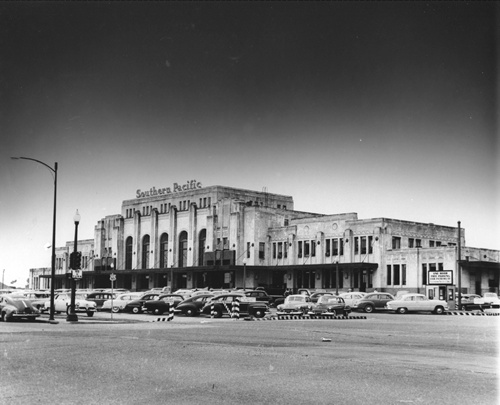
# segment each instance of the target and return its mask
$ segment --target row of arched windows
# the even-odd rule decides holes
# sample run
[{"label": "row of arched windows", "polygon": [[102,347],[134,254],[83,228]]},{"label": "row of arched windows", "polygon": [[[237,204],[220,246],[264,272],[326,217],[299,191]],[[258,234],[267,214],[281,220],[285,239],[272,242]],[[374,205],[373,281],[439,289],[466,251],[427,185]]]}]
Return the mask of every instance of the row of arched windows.
[{"label": "row of arched windows", "polygon": [[[169,247],[169,236],[167,233],[163,233],[160,237],[159,250],[159,263],[151,263],[150,259],[152,251],[150,249],[150,236],[148,235],[143,236],[141,246],[141,258],[137,268],[145,269],[152,268],[166,268],[169,266],[168,259]],[[174,257],[174,263],[171,264],[175,267],[186,267],[188,262],[188,234],[186,231],[182,231],[179,235],[178,244],[178,251],[177,258]],[[195,265],[202,266],[204,263],[204,258],[206,239],[206,231],[205,229],[200,232],[198,242],[198,258]],[[133,239],[130,235],[125,242],[125,269],[132,269],[133,258]]]}]

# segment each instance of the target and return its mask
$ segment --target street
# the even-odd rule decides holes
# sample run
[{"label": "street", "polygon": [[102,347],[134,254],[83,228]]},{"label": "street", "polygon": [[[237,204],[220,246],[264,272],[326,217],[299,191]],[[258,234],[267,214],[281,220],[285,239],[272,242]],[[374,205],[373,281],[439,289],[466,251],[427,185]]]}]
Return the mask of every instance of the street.
[{"label": "street", "polygon": [[498,331],[500,317],[474,316],[399,315],[383,313],[369,314],[365,319],[254,321],[223,319],[175,317],[171,322],[151,322],[159,318],[151,315],[112,314],[99,312],[94,318],[80,317],[79,323],[68,323],[63,316],[57,317],[59,324],[50,324],[45,321],[0,323],[0,339],[3,350],[1,396],[6,404],[93,404],[133,404],[137,403],[208,404],[369,404],[494,404],[498,403]]}]

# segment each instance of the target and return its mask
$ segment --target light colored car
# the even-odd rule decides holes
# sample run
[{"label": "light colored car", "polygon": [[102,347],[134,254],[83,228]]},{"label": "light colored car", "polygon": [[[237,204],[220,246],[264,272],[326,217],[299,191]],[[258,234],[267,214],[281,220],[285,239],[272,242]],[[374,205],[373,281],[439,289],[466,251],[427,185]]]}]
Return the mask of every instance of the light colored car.
[{"label": "light colored car", "polygon": [[358,292],[349,292],[345,293],[342,293],[338,295],[343,298],[347,306],[354,307],[357,303],[357,302],[363,298],[366,294]]},{"label": "light colored car", "polygon": [[277,309],[277,313],[295,314],[303,314],[307,313],[312,310],[313,306],[314,306],[309,296],[301,294],[294,294],[286,297],[284,303],[278,305]]},{"label": "light colored car", "polygon": [[130,302],[136,300],[143,295],[143,293],[137,292],[128,292],[130,293],[119,294],[112,301],[111,299],[103,302],[101,309],[103,311],[111,311],[117,313],[124,310],[125,306]]},{"label": "light colored car", "polygon": [[485,292],[482,297],[474,299],[474,304],[478,304],[482,305],[487,304],[500,303],[500,300],[497,294],[492,292]]},{"label": "light colored car", "polygon": [[[97,306],[95,302],[85,300],[85,295],[75,294],[75,313],[81,313],[83,312],[87,314],[87,316],[92,317],[97,310]],[[71,293],[62,293],[55,296],[54,301],[54,312],[63,312],[70,313],[71,299]],[[50,310],[50,301],[45,301],[44,306],[45,310]]]},{"label": "light colored car", "polygon": [[393,310],[397,313],[403,314],[409,312],[432,312],[436,314],[442,314],[449,309],[447,301],[441,300],[428,299],[424,294],[411,293],[412,294],[403,295],[397,299],[387,302],[386,306],[388,310]]}]

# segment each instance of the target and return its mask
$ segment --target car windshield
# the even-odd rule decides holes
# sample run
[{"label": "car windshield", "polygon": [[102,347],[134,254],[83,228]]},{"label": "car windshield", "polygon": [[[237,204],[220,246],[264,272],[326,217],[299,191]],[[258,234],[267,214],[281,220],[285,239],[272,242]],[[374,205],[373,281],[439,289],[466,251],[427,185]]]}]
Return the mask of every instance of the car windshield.
[{"label": "car windshield", "polygon": [[334,297],[326,295],[324,296],[322,296],[318,301],[319,304],[329,304],[341,302],[337,297]]},{"label": "car windshield", "polygon": [[304,302],[305,300],[305,296],[289,296],[288,299],[288,301],[293,302]]}]

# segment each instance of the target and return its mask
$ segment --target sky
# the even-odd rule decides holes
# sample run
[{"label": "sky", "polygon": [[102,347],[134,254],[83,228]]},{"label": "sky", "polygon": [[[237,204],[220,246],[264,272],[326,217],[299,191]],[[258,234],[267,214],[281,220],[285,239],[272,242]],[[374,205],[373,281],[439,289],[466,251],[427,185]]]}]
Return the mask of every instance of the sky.
[{"label": "sky", "polygon": [[121,213],[121,201],[135,198],[136,190],[170,186],[195,179],[205,186],[220,185],[294,196],[295,210],[328,214],[357,212],[359,219],[383,217],[449,226],[463,225],[467,246],[500,249],[498,106],[498,67],[499,9],[495,2],[134,2],[24,2],[0,2],[0,268],[4,282],[24,287],[30,268],[50,267],[54,182],[53,173],[38,162],[10,159],[18,155],[39,160],[52,167],[58,162],[56,246],[63,246],[74,238],[73,216],[77,208],[81,216],[78,239],[93,239],[96,222],[108,215]]}]

